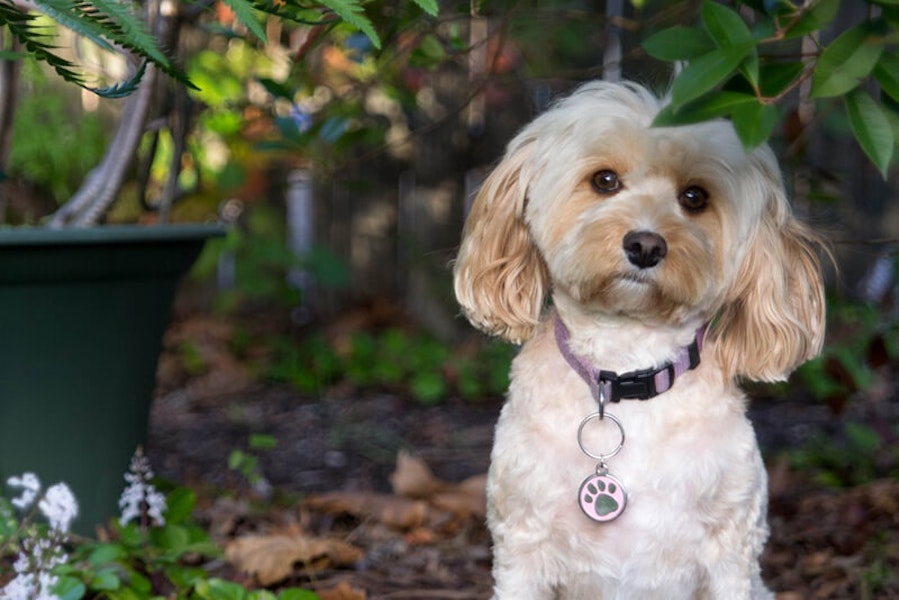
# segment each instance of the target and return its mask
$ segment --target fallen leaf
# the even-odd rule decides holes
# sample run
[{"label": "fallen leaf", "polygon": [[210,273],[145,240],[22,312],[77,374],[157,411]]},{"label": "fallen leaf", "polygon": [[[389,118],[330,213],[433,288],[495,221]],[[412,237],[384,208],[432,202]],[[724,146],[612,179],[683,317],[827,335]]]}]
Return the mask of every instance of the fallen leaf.
[{"label": "fallen leaf", "polygon": [[393,490],[397,495],[426,500],[435,508],[448,512],[463,519],[471,516],[482,517],[486,516],[486,475],[477,475],[457,484],[442,481],[435,477],[425,462],[401,450],[397,457],[397,467],[390,477]]},{"label": "fallen leaf", "polygon": [[321,600],[366,600],[366,595],[365,591],[354,588],[345,581],[341,581],[338,585],[332,588],[324,589],[316,589],[316,592]]},{"label": "fallen leaf", "polygon": [[311,537],[300,535],[252,535],[236,538],[226,545],[226,558],[237,570],[255,577],[262,586],[268,586],[284,580],[293,574],[297,565],[317,571],[329,567],[352,565],[360,560],[364,554],[356,547],[336,539]]},{"label": "fallen leaf", "polygon": [[335,492],[326,494],[311,496],[306,499],[305,505],[310,508],[334,514],[346,513],[361,519],[371,518],[391,527],[402,529],[408,529],[420,526],[427,522],[430,516],[430,507],[426,502],[403,497],[380,494],[368,493]]},{"label": "fallen leaf", "polygon": [[412,456],[406,450],[400,450],[397,457],[396,469],[390,476],[391,485],[395,494],[412,498],[427,499],[435,493],[446,488],[447,484],[437,479],[423,460]]},{"label": "fallen leaf", "polygon": [[455,486],[433,495],[430,499],[430,503],[436,508],[449,512],[462,518],[475,517],[482,518],[486,517],[486,475],[479,475],[470,478]]}]

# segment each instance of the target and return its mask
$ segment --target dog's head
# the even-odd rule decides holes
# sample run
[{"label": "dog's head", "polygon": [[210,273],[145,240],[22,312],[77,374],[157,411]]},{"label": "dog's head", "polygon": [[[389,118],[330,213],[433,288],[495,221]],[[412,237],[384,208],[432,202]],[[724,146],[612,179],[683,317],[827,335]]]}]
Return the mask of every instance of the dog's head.
[{"label": "dog's head", "polygon": [[524,128],[508,147],[505,157],[483,184],[466,223],[462,244],[454,269],[456,295],[469,321],[485,331],[517,342],[531,337],[550,289],[573,300],[587,312],[673,325],[705,320],[713,322],[710,341],[727,373],[759,380],[778,380],[819,351],[823,337],[824,305],[816,236],[793,218],[775,158],[766,146],[746,153],[728,121],[718,121],[678,127],[650,127],[661,106],[659,100],[638,85],[595,82],[583,86]]}]

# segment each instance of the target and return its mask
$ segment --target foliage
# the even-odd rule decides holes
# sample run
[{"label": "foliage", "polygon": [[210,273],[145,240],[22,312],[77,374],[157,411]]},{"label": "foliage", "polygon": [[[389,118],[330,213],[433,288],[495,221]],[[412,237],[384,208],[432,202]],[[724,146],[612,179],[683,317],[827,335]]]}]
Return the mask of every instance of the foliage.
[{"label": "foliage", "polygon": [[97,113],[84,113],[72,102],[69,96],[56,90],[33,62],[29,61],[23,70],[30,93],[21,98],[17,109],[7,170],[10,176],[20,175],[48,191],[54,200],[61,203],[69,198],[83,178],[102,156],[108,137],[101,116]]},{"label": "foliage", "polygon": [[[138,522],[124,524],[113,520],[108,527],[108,539],[98,540],[79,539],[65,540],[60,538],[51,521],[50,525],[37,522],[33,512],[18,519],[11,502],[0,496],[0,560],[35,542],[44,551],[60,552],[64,562],[54,561],[52,569],[53,592],[58,600],[78,600],[84,598],[116,600],[138,600],[167,597],[191,600],[313,600],[319,597],[313,592],[298,588],[286,588],[277,593],[266,590],[249,590],[237,583],[212,576],[202,565],[202,561],[220,558],[221,552],[208,535],[191,517],[196,503],[195,493],[185,488],[175,488],[166,497],[165,523],[155,523],[143,518]],[[7,591],[16,599],[16,592],[0,587],[0,595]]]},{"label": "foliage", "polygon": [[252,434],[248,441],[248,450],[235,449],[230,452],[228,459],[228,468],[237,472],[257,491],[264,492],[268,491],[269,485],[259,465],[258,450],[273,450],[277,445],[277,439],[271,435],[263,434]]},{"label": "foliage", "polygon": [[420,403],[430,405],[438,403],[454,392],[469,400],[502,395],[508,386],[508,371],[514,348],[497,341],[488,342],[473,356],[460,348],[452,349],[428,334],[392,328],[376,333],[358,331],[339,344],[330,342],[321,335],[307,335],[299,342],[284,337],[272,339],[274,358],[267,375],[273,380],[286,382],[303,392],[320,392],[337,382],[344,381],[357,386],[405,390]]},{"label": "foliage", "polygon": [[[148,64],[152,64],[181,83],[191,87],[196,87],[173,58],[164,52],[145,18],[137,12],[138,4],[113,0],[35,0],[34,6],[59,24],[92,41],[104,50],[113,51],[118,47],[124,48],[142,61],[141,65],[129,79],[116,85],[101,88],[88,86],[77,65],[57,53],[53,42],[54,35],[39,24],[35,17],[10,0],[1,0],[0,5],[0,25],[5,25],[31,55],[49,65],[66,81],[85,88],[103,97],[117,98],[133,93],[141,81]],[[360,0],[324,0],[320,2],[255,0],[227,0],[226,4],[233,10],[238,21],[264,42],[267,42],[265,31],[259,23],[257,14],[264,12],[289,22],[327,26],[332,27],[343,23],[364,33],[376,47],[380,48],[381,41]],[[436,15],[438,8],[435,0],[412,0],[426,13]]]},{"label": "foliage", "polygon": [[874,379],[873,370],[892,361],[899,360],[899,321],[875,306],[841,301],[830,297],[828,304],[829,328],[828,341],[820,356],[806,363],[797,370],[798,381],[815,397],[837,407],[841,406],[850,394],[867,389]]},{"label": "foliage", "polygon": [[349,274],[347,266],[324,246],[314,245],[307,251],[298,255],[288,246],[283,218],[275,209],[258,203],[248,212],[244,227],[232,227],[224,240],[211,242],[196,268],[198,274],[209,274],[215,269],[224,253],[234,258],[234,282],[232,288],[221,292],[218,299],[219,308],[226,310],[235,308],[247,302],[260,301],[272,301],[281,306],[295,306],[304,302],[301,289],[292,284],[288,276],[291,272],[300,271],[308,273],[320,286],[330,289],[342,289],[348,284]]},{"label": "foliage", "polygon": [[[846,423],[836,435],[819,433],[812,437],[801,447],[788,453],[792,468],[812,474],[816,481],[825,485],[837,488],[844,488],[864,484],[883,477],[894,477],[899,475],[899,445],[886,443],[883,436],[870,426],[852,421]],[[899,435],[899,428],[889,436]]]},{"label": "foliage", "polygon": [[[821,105],[843,104],[856,140],[885,179],[899,136],[899,55],[895,46],[899,38],[899,6],[889,0],[867,0],[867,17],[859,24],[840,25],[839,36],[826,43],[824,33],[832,27],[840,6],[839,0],[814,0],[802,3],[737,0],[735,8],[707,0],[701,6],[699,26],[675,26],[655,33],[643,42],[644,49],[654,58],[687,65],[676,75],[671,92],[671,106],[656,119],[658,124],[685,123],[729,115],[744,146],[753,147],[767,140],[780,118],[776,105],[791,101],[804,82],[810,82],[807,99]],[[802,39],[813,41],[812,52],[807,52]]]}]

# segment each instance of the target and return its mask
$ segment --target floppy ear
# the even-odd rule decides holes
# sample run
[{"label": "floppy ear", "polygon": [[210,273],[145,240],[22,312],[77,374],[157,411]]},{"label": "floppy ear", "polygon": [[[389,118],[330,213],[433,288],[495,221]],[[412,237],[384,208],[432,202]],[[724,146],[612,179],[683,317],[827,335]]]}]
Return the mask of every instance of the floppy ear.
[{"label": "floppy ear", "polygon": [[489,176],[480,189],[465,225],[460,250],[454,265],[454,284],[456,297],[469,321],[481,330],[517,343],[530,337],[540,317],[548,283],[546,267],[531,237],[524,219],[528,174],[524,166],[530,152],[529,147],[525,145],[510,152]]},{"label": "floppy ear", "polygon": [[793,217],[778,177],[768,179],[768,201],[763,219],[743,261],[726,305],[713,326],[711,335],[720,363],[728,374],[758,381],[784,381],[791,371],[820,352],[824,337],[825,319],[824,292],[818,250],[824,248],[819,237]]}]

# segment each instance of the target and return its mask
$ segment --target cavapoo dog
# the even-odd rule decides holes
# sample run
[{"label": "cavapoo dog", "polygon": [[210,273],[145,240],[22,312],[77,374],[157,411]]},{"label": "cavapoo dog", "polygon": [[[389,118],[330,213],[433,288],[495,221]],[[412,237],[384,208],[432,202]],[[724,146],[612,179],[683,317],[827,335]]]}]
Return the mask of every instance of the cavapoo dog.
[{"label": "cavapoo dog", "polygon": [[481,330],[524,345],[513,363],[508,397],[498,421],[488,477],[488,522],[494,542],[495,599],[581,598],[609,600],[748,599],[774,598],[761,579],[758,559],[767,537],[767,477],[736,379],[779,381],[822,348],[824,303],[816,236],[792,216],[775,158],[767,146],[745,152],[730,123],[722,120],[679,127],[651,127],[662,102],[638,84],[587,83],[526,126],[509,144],[505,156],[484,183],[468,217],[454,271],[456,295],[468,319]]}]

